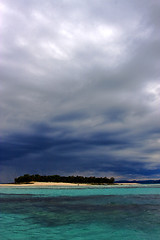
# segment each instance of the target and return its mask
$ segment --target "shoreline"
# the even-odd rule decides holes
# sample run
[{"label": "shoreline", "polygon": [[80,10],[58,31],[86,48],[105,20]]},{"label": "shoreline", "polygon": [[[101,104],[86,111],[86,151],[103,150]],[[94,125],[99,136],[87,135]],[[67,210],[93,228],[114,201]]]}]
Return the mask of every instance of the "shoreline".
[{"label": "shoreline", "polygon": [[39,187],[37,186],[87,186],[91,184],[82,184],[72,183],[56,182],[31,182],[29,183],[22,183],[18,184],[16,183],[12,183],[0,184],[0,187],[4,187],[2,186],[9,187],[22,187],[35,186]]},{"label": "shoreline", "polygon": [[77,187],[82,186],[112,186],[129,185],[133,186],[140,185],[139,183],[122,183],[106,184],[87,184],[79,183],[81,184],[76,183],[72,183],[56,182],[32,182],[28,183],[24,183],[18,184],[12,183],[0,184],[0,187],[24,187],[35,186],[39,187],[44,186],[53,186],[57,187],[59,186],[66,187],[73,186]]}]

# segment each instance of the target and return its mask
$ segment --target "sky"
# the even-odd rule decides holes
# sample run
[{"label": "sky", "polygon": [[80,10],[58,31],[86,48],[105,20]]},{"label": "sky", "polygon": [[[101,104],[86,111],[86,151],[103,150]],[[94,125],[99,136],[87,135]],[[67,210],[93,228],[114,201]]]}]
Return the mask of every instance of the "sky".
[{"label": "sky", "polygon": [[1,41],[0,48],[0,182],[11,182],[16,177],[26,173],[31,174],[52,175],[56,174],[68,176],[73,175],[113,177],[117,180],[124,179],[130,180],[137,179],[160,179],[160,173],[160,30],[160,0],[154,0],[68,0],[0,0],[0,37]]}]

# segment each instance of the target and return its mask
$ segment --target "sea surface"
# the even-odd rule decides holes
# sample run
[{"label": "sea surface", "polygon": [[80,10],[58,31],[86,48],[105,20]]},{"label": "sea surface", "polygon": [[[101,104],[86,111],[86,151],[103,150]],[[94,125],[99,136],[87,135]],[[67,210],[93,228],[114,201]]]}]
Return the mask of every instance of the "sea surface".
[{"label": "sea surface", "polygon": [[0,239],[5,240],[72,240],[160,240],[160,185],[156,184],[154,185],[127,186],[71,187],[36,187],[32,186],[24,187],[0,187]]}]

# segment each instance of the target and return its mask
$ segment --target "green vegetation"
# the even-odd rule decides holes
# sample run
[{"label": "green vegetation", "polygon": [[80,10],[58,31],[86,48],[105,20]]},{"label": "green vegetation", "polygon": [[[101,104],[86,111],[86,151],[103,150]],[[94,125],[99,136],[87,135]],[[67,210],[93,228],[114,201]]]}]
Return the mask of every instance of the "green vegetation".
[{"label": "green vegetation", "polygon": [[113,177],[109,178],[105,177],[93,177],[73,176],[68,176],[68,177],[56,175],[54,175],[42,176],[37,174],[35,175],[24,174],[26,175],[15,178],[15,183],[29,183],[33,181],[36,182],[56,182],[73,183],[78,183],[101,184],[112,184],[114,183],[114,179]]}]

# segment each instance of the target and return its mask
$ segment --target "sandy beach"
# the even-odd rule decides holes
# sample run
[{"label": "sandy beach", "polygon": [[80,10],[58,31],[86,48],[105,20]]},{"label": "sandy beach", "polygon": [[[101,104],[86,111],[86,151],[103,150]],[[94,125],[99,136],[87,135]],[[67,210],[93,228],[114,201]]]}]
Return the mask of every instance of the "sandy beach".
[{"label": "sandy beach", "polygon": [[[44,186],[94,186],[91,184],[80,184],[72,183],[56,182],[31,182],[31,183],[13,184],[15,183],[0,184],[0,187],[21,187],[36,186],[38,187],[39,185],[39,187]],[[116,184],[112,184],[115,185],[138,185],[138,183],[114,183]],[[101,185],[93,185],[96,186],[103,186]]]},{"label": "sandy beach", "polygon": [[20,186],[24,187],[33,186],[38,186],[36,187],[41,186],[86,186],[90,184],[77,184],[71,183],[55,182],[32,182],[30,183],[18,184],[10,183],[4,184],[0,184],[0,187],[16,187]]}]

